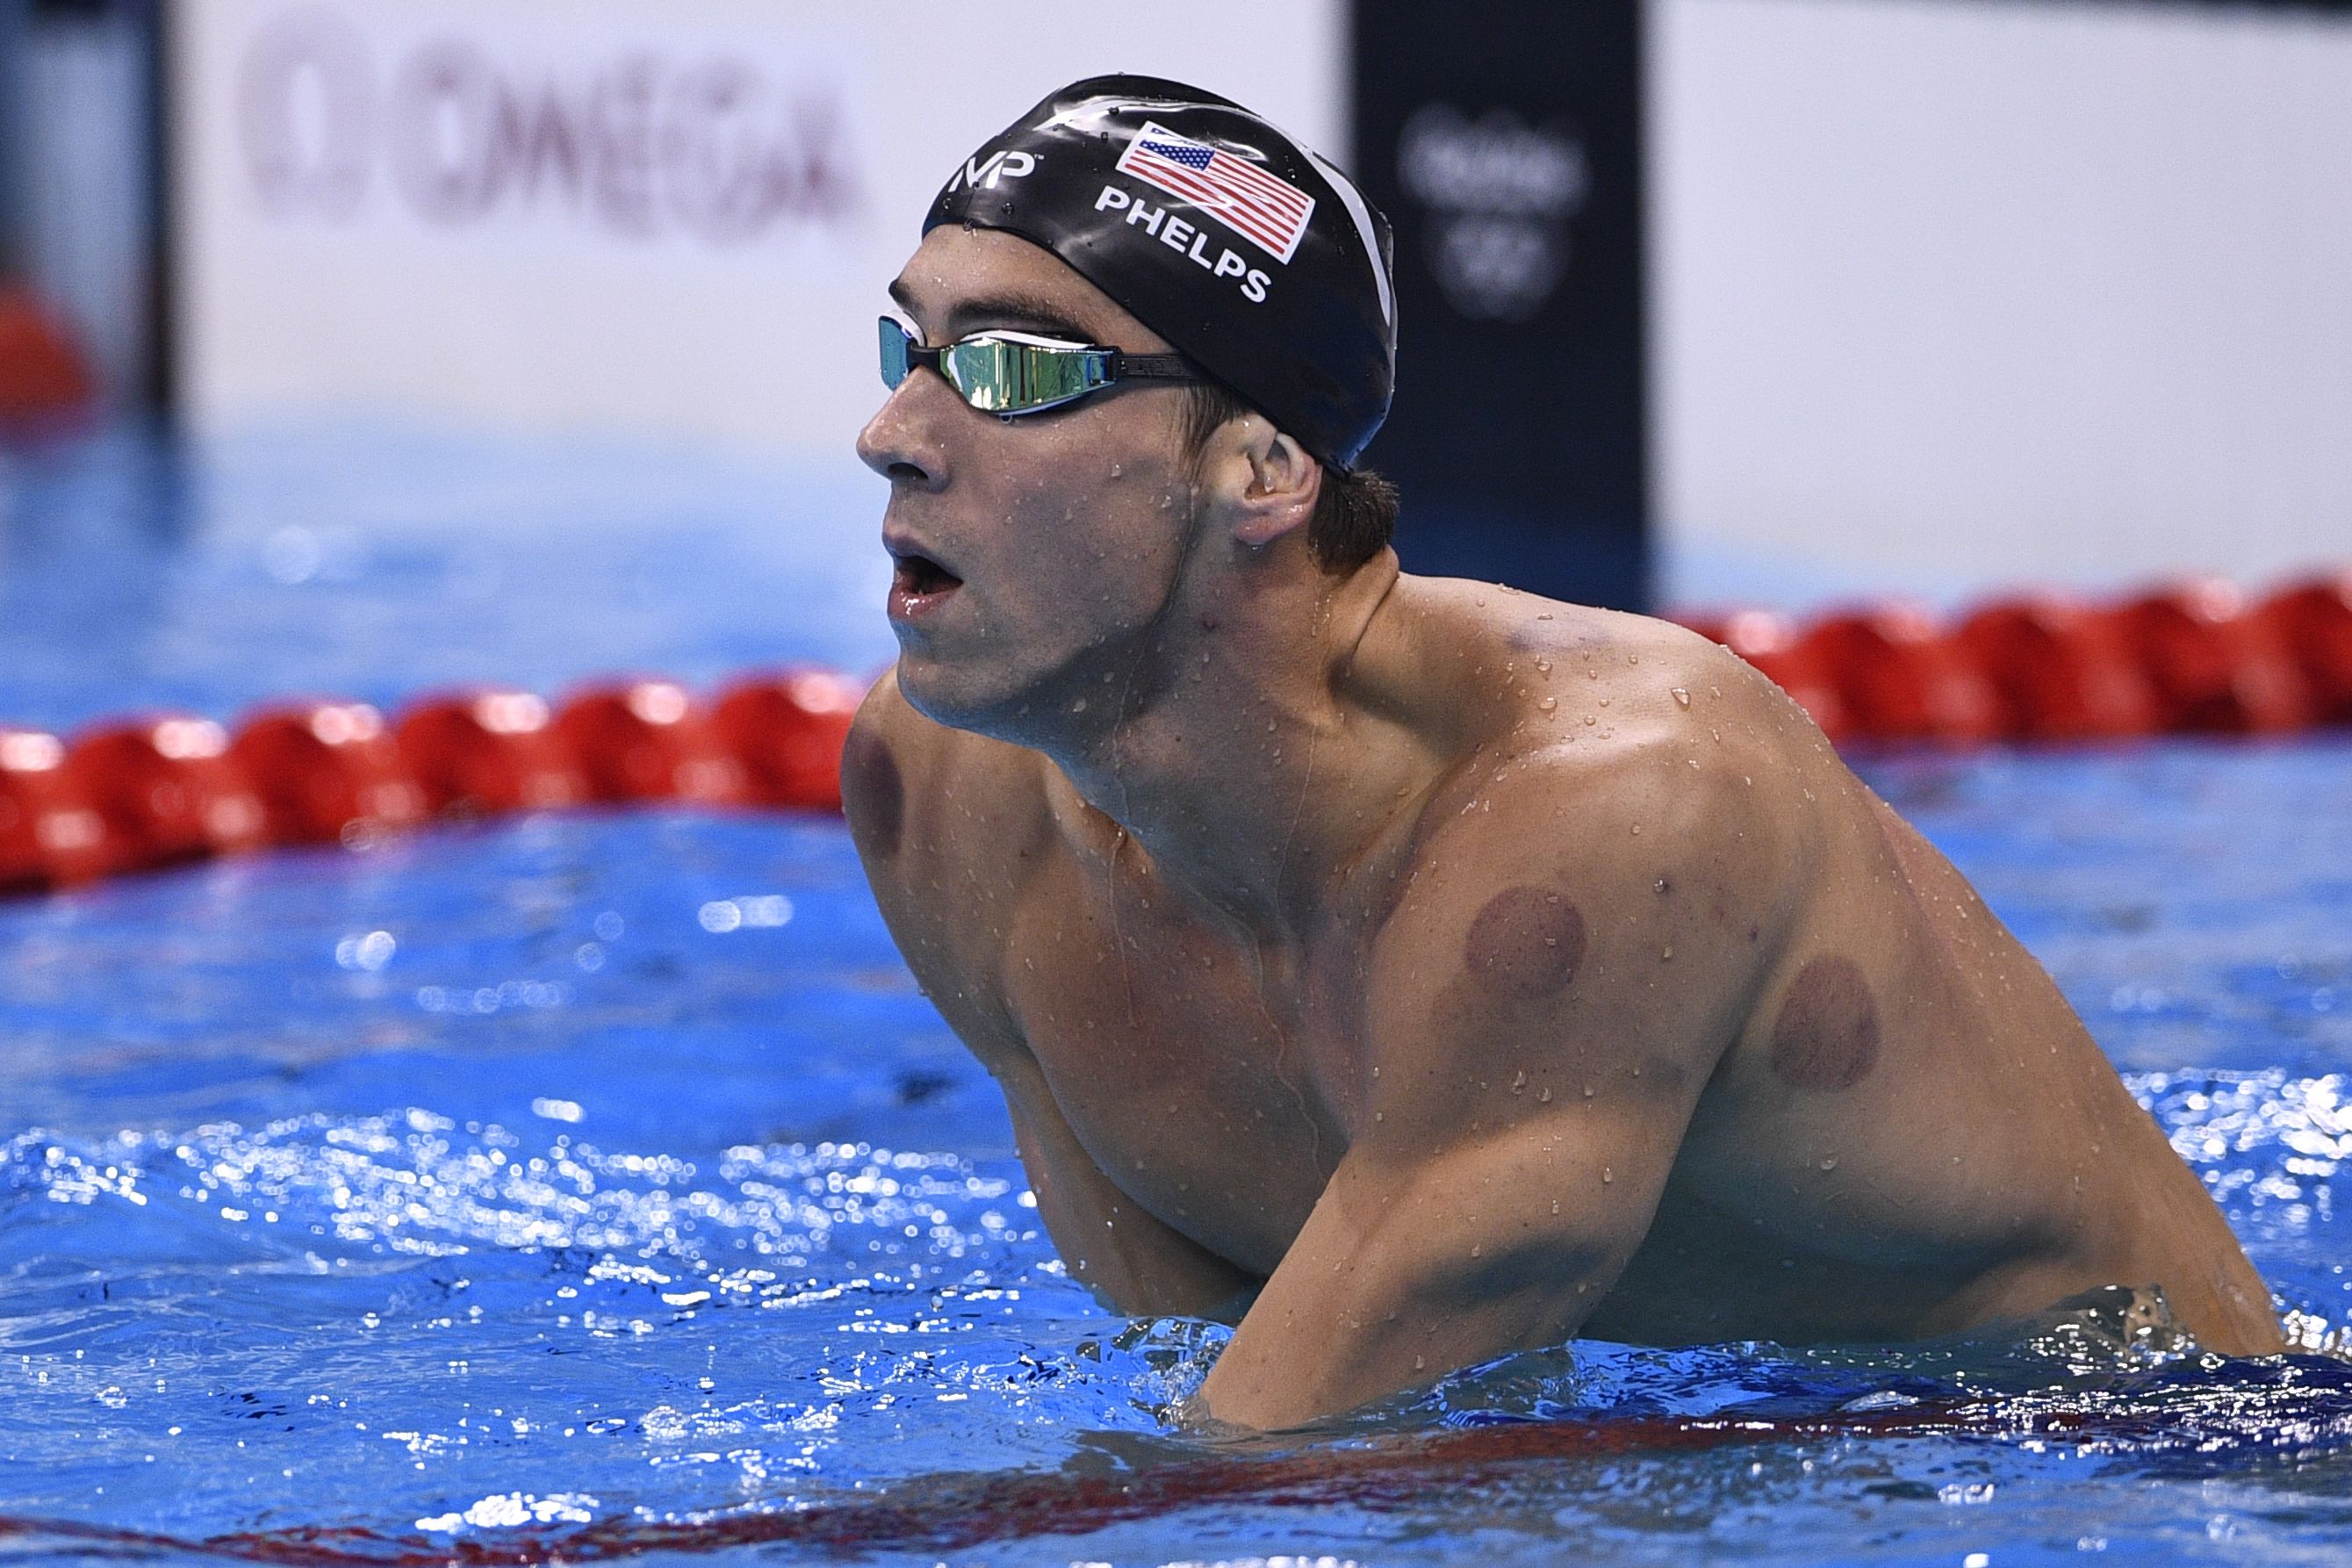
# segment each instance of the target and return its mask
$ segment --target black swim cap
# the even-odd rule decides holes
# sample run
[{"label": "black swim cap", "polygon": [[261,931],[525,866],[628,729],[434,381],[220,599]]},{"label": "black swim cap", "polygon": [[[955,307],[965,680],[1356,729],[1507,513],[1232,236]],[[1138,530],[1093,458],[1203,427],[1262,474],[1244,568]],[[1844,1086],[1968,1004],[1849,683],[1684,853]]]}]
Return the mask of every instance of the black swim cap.
[{"label": "black swim cap", "polygon": [[923,229],[951,222],[1008,231],[1050,250],[1327,463],[1344,469],[1385,419],[1394,383],[1395,319],[1389,225],[1343,174],[1257,115],[1219,96],[1160,78],[1117,75],[1086,79],[1051,95],[965,161],[934,200]]}]

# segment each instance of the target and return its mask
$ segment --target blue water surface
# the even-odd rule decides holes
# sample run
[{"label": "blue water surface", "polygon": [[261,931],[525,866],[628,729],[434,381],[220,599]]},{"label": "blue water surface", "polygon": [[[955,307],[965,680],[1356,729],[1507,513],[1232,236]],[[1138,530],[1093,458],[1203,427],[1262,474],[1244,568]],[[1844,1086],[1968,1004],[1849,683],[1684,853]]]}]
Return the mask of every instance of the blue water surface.
[{"label": "blue water surface", "polygon": [[[265,856],[0,906],[0,1554],[63,1561],[867,1560],[892,1563],[2302,1563],[2352,1555],[2352,1367],[2313,1352],[2252,1363],[2105,1349],[2075,1330],[1884,1351],[1729,1346],[1665,1352],[1586,1342],[1462,1374],[1311,1436],[1234,1448],[1184,1434],[1164,1414],[1204,1373],[1223,1330],[1107,1315],[1066,1279],[1039,1229],[995,1090],[918,994],[892,950],[835,820],[647,811],[529,817],[341,850]],[[135,435],[8,458],[0,478],[0,717],[61,725],[159,702],[222,715],[289,689],[397,699],[448,679],[499,679],[553,691],[591,673],[648,667],[704,681],[747,664],[814,659],[863,669],[885,658],[873,493],[853,474],[730,468],[676,455],[305,433],[181,454]],[[1869,778],[1955,859],[2048,966],[2224,1208],[2312,1347],[2352,1322],[2344,1167],[2352,1155],[2352,745],[2339,739],[1867,761]]]}]

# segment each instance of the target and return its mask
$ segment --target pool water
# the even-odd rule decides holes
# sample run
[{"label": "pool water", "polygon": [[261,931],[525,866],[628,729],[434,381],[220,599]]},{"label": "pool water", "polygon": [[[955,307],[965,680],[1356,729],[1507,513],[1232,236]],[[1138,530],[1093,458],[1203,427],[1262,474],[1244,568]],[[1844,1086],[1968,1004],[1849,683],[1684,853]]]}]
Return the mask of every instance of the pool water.
[{"label": "pool water", "polygon": [[[1881,1351],[1737,1345],[1667,1352],[1586,1342],[1471,1371],[1307,1436],[1220,1448],[1167,1425],[1162,1413],[1203,1375],[1223,1330],[1109,1316],[1065,1278],[1030,1206],[1000,1101],[897,961],[835,820],[647,811],[551,816],[193,868],[0,908],[0,1553],[46,1561],[503,1562],[539,1558],[1141,1564],[1322,1558],[1369,1564],[1634,1563],[2305,1562],[2352,1555],[2352,1364],[2315,1352],[2248,1363],[2107,1347],[2073,1329]],[[58,723],[166,700],[220,714],[290,688],[392,700],[441,679],[494,677],[551,689],[600,669],[652,667],[702,679],[751,662],[807,658],[866,668],[884,657],[869,496],[850,483],[651,455],[307,437],[187,456],[118,436],[0,468],[0,716]],[[2092,752],[1873,759],[1869,778],[1953,858],[2047,965],[2221,1204],[2309,1343],[2352,1324],[2345,1166],[2352,1160],[2352,742],[2326,738],[2260,746],[2173,742]]]}]

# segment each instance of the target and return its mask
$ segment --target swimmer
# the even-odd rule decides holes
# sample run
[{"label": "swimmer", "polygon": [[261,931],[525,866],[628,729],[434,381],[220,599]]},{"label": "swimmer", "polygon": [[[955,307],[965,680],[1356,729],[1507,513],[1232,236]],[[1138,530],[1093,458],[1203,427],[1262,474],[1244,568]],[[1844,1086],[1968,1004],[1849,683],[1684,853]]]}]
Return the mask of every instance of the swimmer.
[{"label": "swimmer", "polygon": [[1675,626],[1471,582],[1405,576],[1388,543],[1395,492],[1351,465],[1387,413],[1397,343],[1386,225],[1336,169],[1244,109],[1177,82],[1112,76],[1058,91],[962,163],[939,196],[879,331],[887,396],[857,447],[888,487],[889,615],[901,656],[860,711],[845,756],[844,790],[856,844],[897,942],[925,991],[1002,1086],[1040,1213],[1071,1274],[1121,1312],[1220,1315],[1238,1324],[1197,1400],[1210,1418],[1260,1429],[1296,1426],[1507,1352],[1588,1334],[1636,1343],[1900,1342],[2026,1316],[2101,1286],[2153,1287],[2203,1347],[2234,1354],[2282,1348],[2267,1293],[2204,1190],[2127,1090],[2046,974],[1943,858],[1848,771],[1798,707],[1736,656]]}]

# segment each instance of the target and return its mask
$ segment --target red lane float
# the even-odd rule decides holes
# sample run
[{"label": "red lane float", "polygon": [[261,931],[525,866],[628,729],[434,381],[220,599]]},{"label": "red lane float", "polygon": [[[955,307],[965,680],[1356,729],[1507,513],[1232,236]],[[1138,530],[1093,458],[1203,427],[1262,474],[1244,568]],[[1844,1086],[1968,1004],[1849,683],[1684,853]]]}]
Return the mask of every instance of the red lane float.
[{"label": "red lane float", "polygon": [[542,698],[526,691],[495,689],[431,696],[408,710],[398,724],[397,745],[423,794],[425,809],[435,814],[473,816],[578,805],[591,799],[588,779],[570,744],[552,729],[552,713]]},{"label": "red lane float", "polygon": [[664,679],[645,679],[582,689],[564,702],[554,728],[581,760],[594,799],[617,804],[670,799],[719,805],[750,804],[751,794],[742,763],[729,752],[710,719],[682,685]]},{"label": "red lane float", "polygon": [[2336,575],[2291,585],[2277,592],[2256,613],[2297,664],[2307,685],[2316,722],[2352,723],[2352,570]]},{"label": "red lane float", "polygon": [[69,746],[65,764],[71,784],[105,823],[110,871],[142,869],[257,847],[266,842],[267,819],[262,803],[240,767],[228,756],[229,733],[216,721],[197,716],[166,713],[98,727],[84,733]]},{"label": "red lane float", "polygon": [[1961,647],[1938,630],[1919,609],[1903,605],[1880,605],[1829,616],[1812,625],[1800,644],[1838,694],[1841,709],[1854,731],[1874,739],[1979,745],[2005,731],[1995,691]]},{"label": "red lane float", "polygon": [[1731,648],[1784,687],[1836,742],[2077,742],[2175,732],[2275,734],[2325,723],[2352,722],[2352,571],[2288,584],[2252,608],[2231,584],[2204,579],[2168,584],[2114,605],[2092,605],[2053,593],[1990,601],[1947,626],[1906,605],[1874,605],[1826,616],[1801,629],[1769,612],[1677,613],[1669,617]]},{"label": "red lane float", "polygon": [[2307,726],[2315,718],[2308,684],[2272,624],[2246,612],[2242,595],[2230,584],[2208,580],[2174,584],[2109,611],[2155,691],[2159,729],[2177,731],[2272,733]]},{"label": "red lane float", "polygon": [[713,712],[718,733],[746,768],[751,791],[763,805],[837,811],[841,808],[839,780],[841,753],[865,688],[843,676],[825,670],[800,669],[741,679],[724,691]]},{"label": "red lane float", "polygon": [[84,360],[65,331],[25,289],[0,285],[0,426],[52,420],[87,408],[93,391]]},{"label": "red lane float", "polygon": [[66,748],[56,736],[32,730],[0,728],[0,893],[37,890],[88,880],[106,873],[111,859],[107,825],[71,782],[65,770]]},{"label": "red lane float", "polygon": [[263,806],[266,836],[274,845],[323,843],[414,826],[425,816],[425,796],[376,710],[364,703],[321,701],[262,709],[245,720],[228,753],[251,782]]},{"label": "red lane float", "polygon": [[[69,886],[104,875],[271,845],[355,841],[431,818],[654,801],[837,810],[839,756],[865,685],[835,672],[800,668],[743,676],[705,706],[677,682],[649,677],[587,686],[553,710],[536,693],[491,688],[431,694],[408,706],[392,726],[368,705],[334,700],[267,705],[245,718],[234,737],[209,718],[171,713],[99,724],[68,744],[40,731],[0,727],[0,892]],[[1864,605],[1802,625],[1754,608],[1675,617],[1746,658],[1787,691],[1833,742],[2074,742],[2181,731],[2268,734],[2352,720],[2352,571],[2289,584],[2252,607],[2224,583],[2175,583],[2107,607],[2046,594],[1994,600],[1946,626],[1902,605]]]},{"label": "red lane float", "polygon": [[2003,707],[2007,736],[2038,742],[2077,742],[2145,734],[2157,728],[2156,697],[2120,627],[2106,615],[2056,595],[1995,601],[1972,612],[1951,634],[1958,652],[1980,671]]}]

